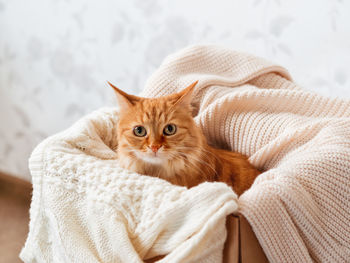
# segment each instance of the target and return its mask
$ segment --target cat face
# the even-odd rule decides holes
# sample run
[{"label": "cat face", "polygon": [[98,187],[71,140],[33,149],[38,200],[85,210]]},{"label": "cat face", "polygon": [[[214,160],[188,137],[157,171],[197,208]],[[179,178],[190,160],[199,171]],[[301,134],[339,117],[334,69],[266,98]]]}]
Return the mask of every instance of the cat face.
[{"label": "cat face", "polygon": [[200,132],[192,117],[190,103],[191,102],[193,87],[197,84],[194,83],[181,92],[164,97],[148,99],[126,94],[112,85],[116,92],[118,101],[120,107],[118,129],[118,153],[122,155],[122,158],[129,158],[135,161],[135,159],[149,164],[158,165],[167,164],[171,162],[181,161],[181,159],[186,158],[186,154],[200,143],[201,138]]}]

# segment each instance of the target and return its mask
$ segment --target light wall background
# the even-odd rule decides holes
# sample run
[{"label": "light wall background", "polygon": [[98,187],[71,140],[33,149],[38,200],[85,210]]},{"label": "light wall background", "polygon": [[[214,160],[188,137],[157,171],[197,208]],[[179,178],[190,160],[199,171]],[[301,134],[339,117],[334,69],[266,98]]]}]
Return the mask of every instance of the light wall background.
[{"label": "light wall background", "polygon": [[165,56],[190,44],[205,43],[218,44],[264,57],[288,68],[295,81],[305,88],[329,96],[350,97],[350,1],[340,0],[321,0],[297,1],[293,0],[199,1],[181,1],[132,0],[128,1],[44,0],[0,0],[0,170],[30,180],[27,164],[27,160],[35,145],[48,136],[65,129],[82,116],[100,107],[114,104],[113,91],[105,85],[107,80],[130,93],[136,94],[141,91],[147,78],[158,66]]}]

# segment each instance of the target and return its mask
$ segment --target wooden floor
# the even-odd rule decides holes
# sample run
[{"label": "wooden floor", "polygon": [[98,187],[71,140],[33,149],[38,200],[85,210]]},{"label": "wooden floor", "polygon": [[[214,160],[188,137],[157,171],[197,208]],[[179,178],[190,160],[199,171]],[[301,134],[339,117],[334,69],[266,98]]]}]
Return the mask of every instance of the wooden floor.
[{"label": "wooden floor", "polygon": [[2,173],[0,171],[0,263],[13,263],[22,262],[18,256],[20,251],[24,244],[28,232],[29,216],[29,211],[32,189],[30,183]]}]

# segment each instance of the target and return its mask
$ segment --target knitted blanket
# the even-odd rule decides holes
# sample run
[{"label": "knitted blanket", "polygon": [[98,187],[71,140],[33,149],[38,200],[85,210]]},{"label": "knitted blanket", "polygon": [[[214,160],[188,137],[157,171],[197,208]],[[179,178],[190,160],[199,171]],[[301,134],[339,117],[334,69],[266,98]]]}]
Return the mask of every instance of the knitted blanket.
[{"label": "knitted blanket", "polygon": [[252,56],[213,46],[195,46],[168,57],[149,80],[143,94],[150,97],[168,94],[178,91],[195,80],[199,80],[193,103],[196,110],[196,120],[203,130],[210,143],[231,149],[250,156],[250,161],[257,167],[266,171],[257,178],[251,188],[239,197],[239,211],[247,218],[270,262],[349,262],[350,256],[350,101],[343,99],[331,99],[301,89],[294,83],[286,70],[262,59]]},{"label": "knitted blanket", "polygon": [[[300,89],[291,79],[286,70],[259,58],[213,46],[194,46],[168,57],[148,81],[142,95],[151,97],[164,95],[179,91],[194,81],[199,79],[193,102],[195,118],[211,144],[237,151],[250,156],[250,161],[257,167],[265,171],[255,181],[252,187],[238,199],[238,210],[248,219],[270,262],[346,262],[350,257],[350,101],[342,99],[331,99]],[[31,210],[30,233],[20,257],[26,262],[140,262],[144,259],[167,254],[160,262],[220,262],[226,234],[224,224],[226,215],[237,210],[236,195],[222,183],[205,183],[191,189],[171,185],[160,179],[135,174],[121,169],[118,165],[116,153],[116,121],[118,116],[116,109],[103,109],[86,117],[67,130],[46,140],[35,149],[29,162],[34,188]]]},{"label": "knitted blanket", "polygon": [[228,186],[222,183],[204,183],[191,189],[172,185],[164,180],[132,173],[119,167],[115,150],[117,146],[116,133],[116,123],[118,119],[118,112],[113,108],[98,110],[84,118],[67,130],[45,140],[32,153],[29,163],[33,185],[33,196],[30,211],[30,228],[27,240],[20,254],[21,259],[26,262],[139,262],[160,255],[168,255],[158,262],[214,262],[221,262],[222,252],[226,236],[225,218],[237,209],[237,197]]}]

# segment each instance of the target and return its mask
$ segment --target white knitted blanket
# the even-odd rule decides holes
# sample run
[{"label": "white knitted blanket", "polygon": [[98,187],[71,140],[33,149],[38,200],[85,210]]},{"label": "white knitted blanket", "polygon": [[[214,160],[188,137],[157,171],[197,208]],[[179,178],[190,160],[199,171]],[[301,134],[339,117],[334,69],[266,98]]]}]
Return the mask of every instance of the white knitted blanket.
[{"label": "white knitted blanket", "polygon": [[[339,99],[330,99],[298,88],[286,70],[259,58],[213,46],[195,46],[168,57],[148,81],[142,96],[161,96],[180,90],[198,79],[193,103],[197,122],[202,128],[210,143],[237,151],[250,156],[250,161],[256,166],[267,171],[258,177],[252,187],[238,199],[239,210],[250,222],[270,262],[349,262],[350,255],[350,101]],[[30,162],[34,188],[29,236],[20,257],[26,262],[137,262],[161,254],[169,254],[160,262],[220,262],[225,234],[225,216],[236,209],[235,195],[222,183],[205,183],[189,190],[169,184],[159,179],[130,173],[119,168],[117,163],[115,134],[117,113],[114,109],[104,109],[89,115],[64,132],[49,138],[39,145],[33,153]]]},{"label": "white knitted blanket", "polygon": [[27,240],[20,256],[24,262],[80,262],[84,263],[95,262],[144,262],[141,260],[167,254],[160,262],[218,262],[222,260],[222,251],[226,236],[225,217],[237,209],[237,197],[224,183],[205,183],[189,190],[183,187],[174,186],[163,180],[129,172],[119,167],[115,150],[117,146],[116,135],[116,124],[118,116],[115,108],[100,110],[89,115],[64,132],[48,138],[35,149],[29,161],[34,191],[30,212],[30,228]]}]

